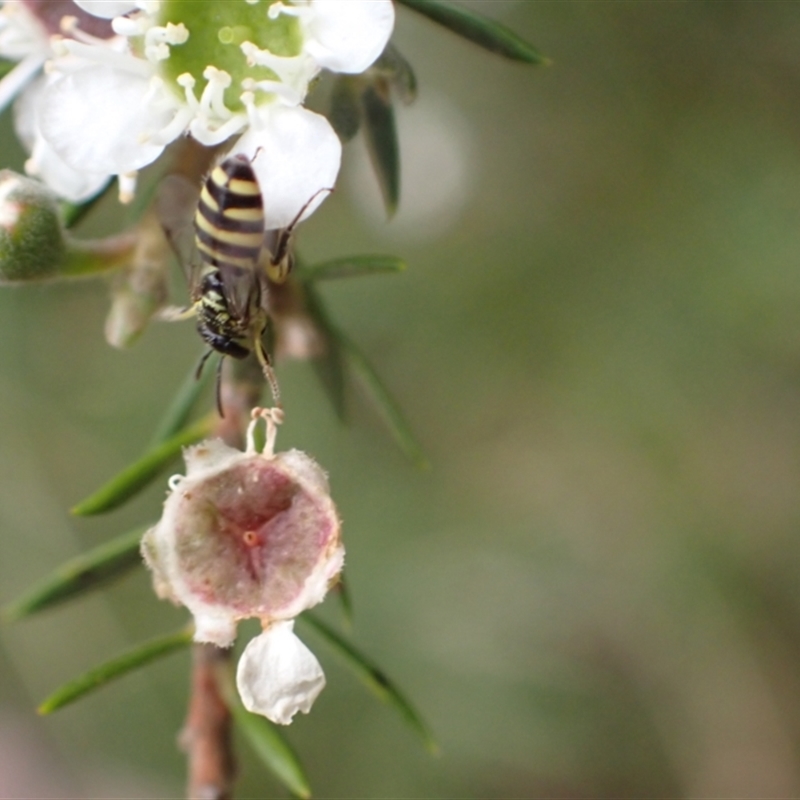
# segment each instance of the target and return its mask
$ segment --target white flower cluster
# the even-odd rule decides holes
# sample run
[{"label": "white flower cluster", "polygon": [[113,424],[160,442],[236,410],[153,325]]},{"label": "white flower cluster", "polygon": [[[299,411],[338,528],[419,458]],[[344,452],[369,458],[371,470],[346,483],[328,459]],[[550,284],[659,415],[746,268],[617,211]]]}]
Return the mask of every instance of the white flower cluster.
[{"label": "white flower cluster", "polygon": [[[313,194],[335,183],[341,156],[341,144],[327,120],[302,106],[311,81],[323,69],[345,73],[361,73],[381,54],[393,30],[394,10],[391,0],[164,0],[62,0],[47,5],[30,0],[6,0],[0,14],[0,56],[20,61],[18,67],[0,83],[0,107],[28,83],[16,106],[16,130],[32,154],[25,168],[67,199],[77,201],[90,197],[112,176],[119,177],[121,198],[132,196],[137,171],[156,159],[169,143],[187,133],[204,145],[218,145],[236,135],[232,150],[252,157],[260,151],[253,165],[264,197],[268,229],[284,228]],[[52,19],[42,20],[40,10],[43,5],[62,6],[55,33]],[[29,83],[43,65],[44,75]]]}]

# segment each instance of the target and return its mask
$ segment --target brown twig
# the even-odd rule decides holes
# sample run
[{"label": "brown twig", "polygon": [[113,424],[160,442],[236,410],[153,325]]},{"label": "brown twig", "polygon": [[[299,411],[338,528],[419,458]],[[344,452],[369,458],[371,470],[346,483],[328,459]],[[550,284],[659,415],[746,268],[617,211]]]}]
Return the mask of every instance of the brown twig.
[{"label": "brown twig", "polygon": [[235,767],[231,743],[231,714],[221,695],[220,686],[220,671],[230,669],[230,650],[223,650],[210,644],[195,644],[193,648],[191,695],[187,719],[180,741],[188,756],[188,775],[187,800],[229,800],[232,796]]},{"label": "brown twig", "polygon": [[[210,644],[195,644],[193,650],[191,693],[187,718],[181,737],[181,745],[186,752],[188,761],[187,796],[189,800],[227,800],[232,797],[235,769],[231,740],[231,715],[221,688],[231,667],[231,649],[224,650]],[[250,410],[258,403],[263,383],[263,377],[258,362],[253,358],[242,363],[227,359],[222,374],[221,398],[225,415],[217,424],[215,434],[231,446],[242,447],[245,429],[250,420]]]}]

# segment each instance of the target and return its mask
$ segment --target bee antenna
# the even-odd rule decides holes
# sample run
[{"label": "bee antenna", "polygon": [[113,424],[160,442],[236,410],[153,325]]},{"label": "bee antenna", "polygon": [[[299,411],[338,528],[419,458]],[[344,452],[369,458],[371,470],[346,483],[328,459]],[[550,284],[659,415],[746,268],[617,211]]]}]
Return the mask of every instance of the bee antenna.
[{"label": "bee antenna", "polygon": [[279,232],[274,255],[272,260],[274,264],[278,265],[282,263],[287,256],[292,235],[294,230],[304,213],[320,194],[325,193],[332,194],[335,190],[332,188],[324,187],[315,192],[309,199],[300,209],[289,225]]}]

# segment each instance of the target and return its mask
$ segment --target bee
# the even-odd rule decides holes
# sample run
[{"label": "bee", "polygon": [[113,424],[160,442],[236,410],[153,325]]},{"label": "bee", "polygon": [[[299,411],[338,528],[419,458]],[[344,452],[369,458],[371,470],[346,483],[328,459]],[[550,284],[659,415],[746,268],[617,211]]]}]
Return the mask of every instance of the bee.
[{"label": "bee", "polygon": [[[268,324],[267,303],[269,281],[284,282],[292,268],[291,236],[302,215],[319,195],[333,189],[321,189],[308,200],[287,227],[274,234],[272,251],[265,246],[265,214],[263,198],[252,164],[259,151],[252,160],[242,154],[229,155],[213,167],[203,183],[199,194],[189,182],[177,175],[168,176],[160,189],[157,210],[163,227],[186,273],[190,288],[191,306],[173,315],[173,319],[196,315],[198,334],[211,347],[201,360],[197,371],[198,377],[208,357],[215,352],[242,360],[254,352],[271,389],[275,405],[280,406],[280,394],[277,380],[262,339]],[[191,226],[185,224],[184,209],[193,205],[195,209]],[[217,386],[217,406],[221,410],[218,371]]]}]

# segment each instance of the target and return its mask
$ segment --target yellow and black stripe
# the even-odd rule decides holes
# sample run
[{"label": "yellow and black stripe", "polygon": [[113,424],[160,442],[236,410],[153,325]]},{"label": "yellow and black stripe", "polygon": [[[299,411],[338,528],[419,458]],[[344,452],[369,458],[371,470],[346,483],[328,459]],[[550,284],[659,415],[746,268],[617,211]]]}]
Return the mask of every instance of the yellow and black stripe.
[{"label": "yellow and black stripe", "polygon": [[258,262],[264,235],[264,214],[262,196],[250,161],[244,155],[238,154],[227,158],[212,169],[203,186],[194,220],[197,248],[203,261],[211,267],[232,270],[253,269]]}]

